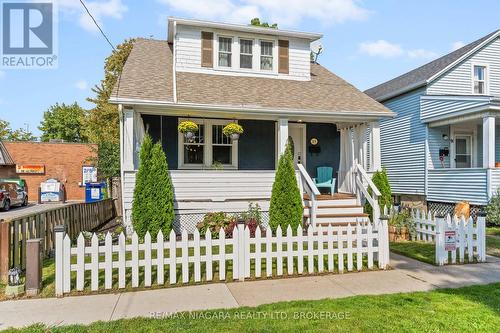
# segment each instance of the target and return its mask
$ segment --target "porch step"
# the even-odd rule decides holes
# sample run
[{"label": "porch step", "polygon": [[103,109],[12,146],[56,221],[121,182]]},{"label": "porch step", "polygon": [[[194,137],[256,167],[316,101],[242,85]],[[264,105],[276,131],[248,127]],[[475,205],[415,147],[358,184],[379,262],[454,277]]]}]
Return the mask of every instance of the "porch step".
[{"label": "porch step", "polygon": [[[363,214],[363,207],[356,205],[332,205],[324,206],[320,203],[317,208],[317,214],[332,214],[336,215],[353,214]],[[310,211],[310,207],[306,207],[304,208],[304,212],[307,216],[308,215]]]},{"label": "porch step", "polygon": [[[332,195],[326,194],[322,194],[316,197],[317,200],[328,200],[326,201],[335,200],[352,199],[356,199],[356,196],[352,194],[342,193],[335,193]],[[307,193],[303,195],[304,200],[310,200],[310,197]]]},{"label": "porch step", "polygon": [[[323,199],[324,200],[317,201],[318,206],[325,207],[336,207],[349,206],[353,206],[357,205],[357,201],[356,198],[347,198],[343,199],[327,199],[329,200]],[[306,207],[307,206],[309,206],[310,202],[310,200],[305,200]]]}]

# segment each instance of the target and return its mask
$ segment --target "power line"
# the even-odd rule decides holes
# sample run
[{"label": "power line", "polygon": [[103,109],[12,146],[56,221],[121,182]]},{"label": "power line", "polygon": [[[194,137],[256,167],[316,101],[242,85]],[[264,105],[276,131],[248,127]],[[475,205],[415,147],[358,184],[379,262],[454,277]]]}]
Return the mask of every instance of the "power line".
[{"label": "power line", "polygon": [[93,16],[90,12],[83,0],[80,0],[80,2],[83,6],[88,14],[91,18],[101,33],[113,50],[117,50],[115,48],[109,39],[99,25]]}]

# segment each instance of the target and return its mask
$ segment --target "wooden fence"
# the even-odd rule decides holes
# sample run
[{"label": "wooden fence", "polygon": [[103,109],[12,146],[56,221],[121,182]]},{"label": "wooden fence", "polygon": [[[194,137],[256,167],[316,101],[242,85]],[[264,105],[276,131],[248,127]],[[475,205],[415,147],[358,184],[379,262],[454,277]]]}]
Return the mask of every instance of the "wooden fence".
[{"label": "wooden fence", "polygon": [[367,222],[352,225],[309,228],[305,234],[300,225],[294,235],[289,225],[284,236],[280,227],[275,234],[268,228],[264,233],[258,228],[251,238],[249,229],[241,225],[234,228],[231,238],[227,238],[223,230],[219,232],[216,239],[208,230],[202,239],[198,230],[194,231],[193,237],[189,238],[187,231],[183,231],[179,239],[172,230],[166,242],[161,231],[156,237],[156,242],[152,242],[148,232],[141,243],[136,233],[132,235],[130,243],[122,233],[115,242],[109,233],[101,243],[94,233],[91,242],[91,246],[87,246],[83,235],[78,236],[76,247],[71,245],[71,237],[64,232],[64,228],[56,229],[56,295],[60,296],[75,289],[80,291],[87,287],[93,291],[105,289],[145,286],[150,287],[155,279],[157,285],[182,283],[254,278],[289,275],[298,274],[308,274],[337,271],[340,273],[353,270],[372,269],[375,264],[385,270],[389,257],[387,221],[383,220],[375,224]]},{"label": "wooden fence", "polygon": [[436,216],[430,212],[425,213],[418,210],[412,211],[412,217],[415,223],[416,233],[416,240],[435,243],[435,264],[442,265],[450,263],[454,264],[458,262],[464,263],[467,255],[468,262],[484,262],[486,259],[485,226],[486,224],[484,216],[478,216],[475,223],[472,217],[468,218],[454,216],[453,219],[449,214],[445,217],[440,216]]},{"label": "wooden fence", "polygon": [[36,238],[42,238],[42,247],[45,255],[55,248],[54,237],[54,227],[57,225],[66,225],[68,236],[75,239],[82,231],[91,231],[106,222],[116,217],[116,212],[113,199],[107,199],[98,202],[88,203],[79,203],[69,204],[59,207],[7,220],[0,220],[0,279],[5,280],[9,268],[14,267],[18,267],[25,268],[26,260],[26,240]]}]

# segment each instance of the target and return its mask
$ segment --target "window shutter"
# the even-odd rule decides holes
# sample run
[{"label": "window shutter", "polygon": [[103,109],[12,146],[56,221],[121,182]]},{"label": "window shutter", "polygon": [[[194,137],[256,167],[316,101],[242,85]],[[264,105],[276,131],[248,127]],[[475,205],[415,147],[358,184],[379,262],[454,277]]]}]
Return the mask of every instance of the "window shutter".
[{"label": "window shutter", "polygon": [[211,32],[201,32],[202,41],[201,44],[201,66],[204,67],[208,67],[212,68],[213,66],[213,33]]},{"label": "window shutter", "polygon": [[279,40],[278,44],[279,46],[279,59],[278,69],[279,73],[286,74],[290,73],[289,72],[289,41],[287,40]]}]

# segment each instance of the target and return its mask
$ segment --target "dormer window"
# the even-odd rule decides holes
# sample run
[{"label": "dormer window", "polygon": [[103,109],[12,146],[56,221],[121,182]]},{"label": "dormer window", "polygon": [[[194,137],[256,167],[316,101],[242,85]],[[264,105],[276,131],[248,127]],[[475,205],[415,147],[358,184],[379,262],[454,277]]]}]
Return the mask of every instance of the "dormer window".
[{"label": "dormer window", "polygon": [[219,47],[219,62],[218,60],[219,67],[231,67],[232,65],[232,38],[226,37],[219,37],[218,41]]},{"label": "dormer window", "polygon": [[253,59],[253,40],[247,39],[240,39],[240,68],[248,69],[252,69]]},{"label": "dormer window", "polygon": [[260,44],[261,51],[260,66],[261,70],[267,70],[272,71],[273,69],[273,42],[267,41],[261,41]]},{"label": "dormer window", "polygon": [[481,95],[486,94],[487,89],[486,74],[486,66],[476,65],[474,65],[474,94],[479,94]]}]

